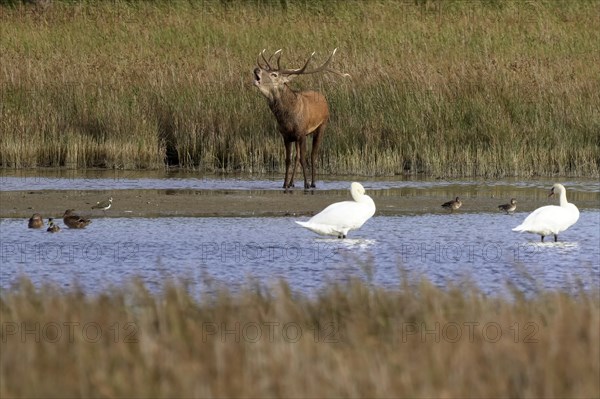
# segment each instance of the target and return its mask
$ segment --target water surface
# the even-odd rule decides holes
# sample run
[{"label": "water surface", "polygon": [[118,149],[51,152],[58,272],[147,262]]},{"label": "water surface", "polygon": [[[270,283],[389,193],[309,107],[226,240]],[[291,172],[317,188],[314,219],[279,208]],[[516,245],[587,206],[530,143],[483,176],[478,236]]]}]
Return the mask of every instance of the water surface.
[{"label": "water surface", "polygon": [[150,287],[157,289],[167,280],[189,280],[200,292],[210,278],[234,290],[252,278],[267,284],[284,277],[295,290],[310,294],[329,283],[344,281],[353,276],[380,286],[392,288],[399,286],[403,270],[414,278],[425,277],[442,288],[468,280],[489,294],[506,294],[507,282],[530,294],[542,289],[574,290],[581,284],[586,290],[600,285],[600,214],[597,210],[581,211],[580,221],[560,236],[560,242],[540,243],[537,235],[512,232],[512,228],[521,222],[528,213],[509,215],[480,213],[391,216],[376,216],[344,240],[323,238],[295,224],[293,217],[199,218],[98,218],[85,230],[64,230],[57,234],[28,229],[22,219],[0,219],[0,234],[2,265],[0,272],[0,287],[9,287],[23,274],[38,284],[51,282],[64,287],[80,284],[88,292],[96,292],[115,285],[119,286],[138,276]]},{"label": "water surface", "polygon": [[[379,286],[398,287],[404,274],[416,279],[424,277],[442,287],[470,281],[488,294],[506,293],[508,283],[530,294],[542,289],[573,290],[580,284],[586,289],[599,286],[600,244],[600,182],[593,179],[556,179],[567,187],[569,199],[581,208],[580,221],[560,236],[560,242],[539,243],[539,236],[511,232],[527,215],[524,205],[514,216],[498,213],[495,204],[515,196],[531,208],[548,204],[547,193],[555,179],[463,179],[453,180],[416,178],[403,176],[381,177],[333,176],[319,180],[317,194],[327,197],[341,190],[347,191],[350,181],[360,181],[377,202],[382,204],[400,198],[417,203],[433,203],[432,207],[419,212],[385,212],[384,207],[358,231],[352,232],[346,240],[323,238],[293,223],[308,217],[136,217],[96,217],[86,230],[64,230],[57,234],[28,229],[23,218],[0,219],[0,288],[8,288],[24,274],[38,284],[50,282],[67,288],[77,284],[90,292],[99,292],[111,286],[120,286],[137,276],[156,290],[167,280],[187,280],[200,291],[212,280],[234,289],[252,279],[268,284],[283,278],[296,290],[311,293],[325,285],[357,277]],[[164,190],[166,195],[189,190],[217,196],[233,191],[255,196],[276,194],[272,190],[280,190],[282,175],[202,175],[180,172],[159,172],[38,170],[0,171],[0,193],[22,191],[44,195],[44,190],[90,190],[89,197],[111,192],[117,197],[118,190]],[[488,199],[494,206],[475,208],[466,205],[456,214],[442,213],[439,203],[451,198],[456,193],[467,199]],[[281,201],[287,201],[289,196],[281,195]]]},{"label": "water surface", "polygon": [[[283,175],[200,175],[188,172],[124,171],[107,171],[48,170],[45,174],[37,169],[33,171],[23,170],[0,170],[0,186],[2,191],[71,190],[124,190],[128,189],[215,190],[281,190]],[[522,180],[512,178],[496,179],[441,179],[404,176],[378,177],[352,176],[328,176],[317,179],[318,190],[347,190],[351,181],[360,181],[368,190],[385,190],[402,189],[427,190],[447,188],[453,191],[472,193],[489,190],[516,190],[533,189],[548,190],[556,180],[546,178]],[[593,193],[600,193],[600,180],[578,178],[576,179],[558,179],[570,192]]]}]

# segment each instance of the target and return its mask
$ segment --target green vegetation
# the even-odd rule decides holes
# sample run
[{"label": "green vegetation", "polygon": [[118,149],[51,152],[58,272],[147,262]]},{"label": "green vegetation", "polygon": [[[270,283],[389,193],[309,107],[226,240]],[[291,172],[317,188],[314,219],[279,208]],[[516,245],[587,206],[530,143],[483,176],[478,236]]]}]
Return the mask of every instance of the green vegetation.
[{"label": "green vegetation", "polygon": [[283,144],[265,100],[251,84],[258,51],[283,49],[283,64],[297,68],[314,49],[317,64],[335,47],[339,48],[332,67],[351,74],[352,80],[332,75],[298,77],[293,86],[321,90],[331,103],[332,115],[320,156],[320,173],[375,175],[419,172],[435,176],[600,176],[600,31],[597,27],[600,11],[597,1],[502,2],[372,1],[138,1],[56,1],[42,5],[8,1],[0,2],[0,166],[14,168],[47,166],[77,168],[162,168],[169,164],[202,171],[282,172],[283,168]]},{"label": "green vegetation", "polygon": [[517,291],[511,299],[491,298],[468,286],[441,290],[426,282],[406,284],[396,290],[383,290],[358,281],[327,287],[311,298],[292,292],[284,282],[270,289],[253,284],[235,294],[218,288],[200,298],[183,285],[167,285],[161,294],[151,294],[141,283],[93,296],[74,290],[65,292],[54,287],[35,288],[26,280],[0,295],[1,338],[0,349],[0,395],[4,397],[348,397],[502,397],[537,398],[598,397],[600,393],[600,305],[598,293],[580,292],[576,297],[556,292],[541,292],[528,299]]}]

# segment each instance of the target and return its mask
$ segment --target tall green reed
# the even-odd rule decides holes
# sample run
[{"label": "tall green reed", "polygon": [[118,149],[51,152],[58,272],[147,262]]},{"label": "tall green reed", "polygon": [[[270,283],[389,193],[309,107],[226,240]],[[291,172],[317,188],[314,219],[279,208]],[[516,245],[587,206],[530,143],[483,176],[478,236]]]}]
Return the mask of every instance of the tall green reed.
[{"label": "tall green reed", "polygon": [[543,175],[598,176],[600,168],[599,51],[600,34],[594,27],[599,13],[592,3],[542,3],[332,2],[150,2],[74,3],[56,1],[41,13],[24,5],[1,6],[0,49],[3,56],[0,68],[1,112],[0,164],[6,167],[62,166],[67,167],[160,168],[171,165],[203,171],[281,172],[284,146],[263,97],[252,86],[252,72],[258,50],[284,48],[282,63],[292,67],[301,64],[313,50],[319,59],[338,46],[334,67],[352,75],[351,80],[332,76],[305,77],[294,82],[295,88],[313,88],[324,92],[333,111],[319,159],[322,173],[379,175],[423,173],[438,176],[522,176]]}]

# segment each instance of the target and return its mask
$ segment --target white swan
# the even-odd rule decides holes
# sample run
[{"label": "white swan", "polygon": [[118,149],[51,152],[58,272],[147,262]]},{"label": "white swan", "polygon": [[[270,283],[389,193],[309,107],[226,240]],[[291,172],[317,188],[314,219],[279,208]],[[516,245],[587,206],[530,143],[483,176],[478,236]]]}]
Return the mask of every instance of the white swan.
[{"label": "white swan", "polygon": [[560,206],[550,205],[541,207],[532,212],[520,225],[512,229],[513,231],[534,233],[541,235],[541,241],[544,242],[544,237],[553,233],[555,243],[558,239],[558,234],[576,223],[579,217],[579,209],[573,204],[568,202],[566,196],[566,188],[561,184],[555,183],[549,195],[558,194],[560,199]]},{"label": "white swan", "polygon": [[345,238],[350,230],[358,229],[370,218],[374,215],[376,208],[373,200],[366,194],[363,186],[357,182],[351,183],[351,194],[354,201],[345,201],[332,204],[306,222],[295,221],[296,223],[318,234],[336,236],[339,238]]}]

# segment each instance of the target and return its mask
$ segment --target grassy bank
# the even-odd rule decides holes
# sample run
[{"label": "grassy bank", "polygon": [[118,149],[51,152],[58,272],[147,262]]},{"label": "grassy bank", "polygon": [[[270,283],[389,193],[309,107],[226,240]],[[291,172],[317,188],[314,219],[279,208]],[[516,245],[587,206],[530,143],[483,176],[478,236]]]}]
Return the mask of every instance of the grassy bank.
[{"label": "grassy bank", "polygon": [[37,290],[26,280],[15,288],[1,292],[0,307],[2,325],[0,367],[0,394],[4,397],[392,397],[598,397],[600,365],[600,307],[598,293],[573,296],[547,292],[528,299],[517,293],[511,300],[486,297],[474,289],[439,289],[425,282],[390,290],[375,289],[357,281],[324,289],[313,299],[292,292],[284,282],[272,289],[249,287],[234,295],[224,290],[197,300],[182,286],[167,286],[162,294],[151,294],[140,284],[92,297],[76,291],[63,291],[49,287]]},{"label": "grassy bank", "polygon": [[600,176],[600,32],[596,27],[600,12],[596,1],[505,2],[319,1],[279,2],[259,1],[140,2],[52,2],[49,7],[26,5],[16,1],[0,1],[0,165],[15,168],[42,166],[128,168],[161,168],[168,164],[204,171],[270,172],[283,170],[283,144],[266,102],[251,84],[258,51],[284,49],[284,65],[296,68],[315,49],[318,63],[336,46],[339,50],[332,67],[351,74],[352,80],[329,75],[297,78],[294,87],[318,89],[325,94],[333,110],[320,155],[321,173],[373,175],[403,173],[424,173],[436,176]]}]

